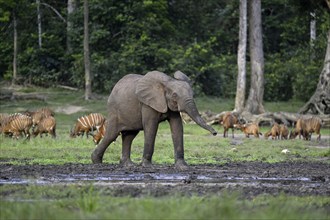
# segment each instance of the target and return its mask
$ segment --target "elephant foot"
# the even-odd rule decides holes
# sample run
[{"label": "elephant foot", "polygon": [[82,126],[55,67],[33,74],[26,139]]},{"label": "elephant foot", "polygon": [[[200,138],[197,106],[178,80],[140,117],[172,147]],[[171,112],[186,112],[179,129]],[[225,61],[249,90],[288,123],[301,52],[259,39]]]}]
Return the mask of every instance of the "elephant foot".
[{"label": "elephant foot", "polygon": [[131,167],[135,167],[137,165],[130,160],[131,159],[127,159],[125,160],[121,160],[120,163],[121,166],[129,168]]},{"label": "elephant foot", "polygon": [[93,164],[98,164],[102,163],[102,158],[103,160],[102,156],[97,155],[94,151],[91,156],[91,161],[92,159]]},{"label": "elephant foot", "polygon": [[152,163],[151,164],[151,160],[143,159],[142,164],[143,167],[149,168],[153,168],[154,167]]},{"label": "elephant foot", "polygon": [[187,164],[184,160],[185,159],[179,159],[181,160],[177,160],[175,163],[175,168],[182,171],[184,170],[188,170],[189,168],[189,166]]}]

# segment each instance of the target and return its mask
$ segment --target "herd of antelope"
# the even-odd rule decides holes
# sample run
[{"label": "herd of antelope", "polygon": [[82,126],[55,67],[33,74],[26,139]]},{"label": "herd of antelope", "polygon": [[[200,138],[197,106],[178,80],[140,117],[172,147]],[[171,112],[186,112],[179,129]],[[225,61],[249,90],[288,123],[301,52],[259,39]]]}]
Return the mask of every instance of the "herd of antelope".
[{"label": "herd of antelope", "polygon": [[[43,134],[50,135],[54,138],[56,138],[56,126],[55,113],[51,109],[47,108],[41,108],[35,111],[25,111],[25,112],[9,114],[5,113],[0,113],[0,133],[3,133],[5,136],[10,137],[17,139],[22,136],[30,139],[31,136],[30,129],[32,129],[32,136],[35,137],[40,136],[41,138]],[[93,142],[98,143],[103,138],[105,130],[105,118],[102,114],[98,113],[92,113],[78,118],[75,124],[73,129],[70,130],[70,137],[83,136],[84,134],[93,136]],[[98,132],[94,135],[93,131],[97,131]]]},{"label": "herd of antelope", "polygon": [[[322,125],[322,121],[318,116],[307,117],[301,116],[297,121],[295,125],[294,129],[289,132],[287,125],[274,122],[270,130],[264,134],[265,139],[267,139],[271,136],[273,140],[279,139],[283,140],[284,139],[295,139],[299,135],[300,140],[302,135],[304,140],[311,140],[311,136],[314,132],[318,135],[317,140],[319,141],[321,138],[320,130]],[[257,138],[262,134],[257,123],[240,124],[237,116],[230,112],[226,112],[219,120],[219,124],[222,124],[224,128],[224,132],[223,137],[228,137],[228,131],[230,127],[232,130],[232,137],[234,137],[234,129],[240,129],[246,136],[253,135]]]},{"label": "herd of antelope", "polygon": [[39,134],[42,138],[42,134],[45,133],[49,134],[55,138],[56,136],[56,121],[54,117],[54,113],[51,109],[47,108],[42,108],[36,111],[27,111],[20,113],[9,114],[3,113],[0,114],[0,133],[2,133],[6,136],[11,136],[17,139],[21,136],[25,136],[28,140],[31,136],[30,131],[31,126],[32,128],[32,133],[35,138]]},{"label": "herd of antelope", "polygon": [[[22,136],[28,139],[31,137],[30,130],[32,127],[32,134],[35,138],[39,134],[41,138],[44,133],[51,135],[54,139],[56,136],[56,125],[55,114],[50,108],[42,108],[35,111],[27,111],[20,113],[8,114],[0,113],[0,133],[17,139]],[[320,140],[321,136],[320,132],[322,121],[319,117],[314,116],[307,118],[302,117],[298,119],[293,130],[289,132],[289,130],[287,126],[283,124],[274,123],[269,131],[264,134],[264,136],[267,140],[270,136],[274,139],[295,139],[299,134],[299,138],[303,137],[304,140],[311,140],[311,134],[315,132],[318,136],[316,140]],[[83,136],[93,135],[93,142],[97,145],[104,136],[106,127],[106,119],[101,113],[91,113],[81,117],[79,117],[70,132],[70,137]],[[223,137],[228,137],[228,130],[232,128],[232,137],[234,137],[234,129],[239,129],[248,137],[252,135],[257,138],[262,134],[257,123],[240,124],[237,116],[229,111],[219,118],[219,124],[223,125],[224,130]]]}]

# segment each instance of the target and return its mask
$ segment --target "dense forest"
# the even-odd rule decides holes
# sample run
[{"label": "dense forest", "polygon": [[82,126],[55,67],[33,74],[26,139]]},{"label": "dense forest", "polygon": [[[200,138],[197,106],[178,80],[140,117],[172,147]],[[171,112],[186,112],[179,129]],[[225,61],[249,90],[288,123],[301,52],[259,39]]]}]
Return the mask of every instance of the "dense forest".
[{"label": "dense forest", "polygon": [[[239,1],[218,0],[110,0],[88,0],[89,16],[89,39],[90,61],[93,92],[108,94],[116,82],[124,75],[131,73],[144,74],[149,71],[157,70],[172,74],[179,69],[192,79],[196,94],[230,98],[235,98],[237,71],[237,53],[239,30]],[[17,63],[16,83],[46,86],[64,85],[84,89],[84,1],[74,0],[0,0],[0,19],[1,25],[0,40],[0,80],[13,80],[13,58]],[[263,0],[261,7],[264,61],[264,101],[285,101],[293,99],[307,101],[315,91],[323,65],[327,42],[327,34],[330,29],[330,13],[324,0]],[[249,71],[247,71],[247,82],[249,83]],[[12,54],[16,48],[17,57]],[[247,53],[247,63],[249,63],[249,53]]]}]

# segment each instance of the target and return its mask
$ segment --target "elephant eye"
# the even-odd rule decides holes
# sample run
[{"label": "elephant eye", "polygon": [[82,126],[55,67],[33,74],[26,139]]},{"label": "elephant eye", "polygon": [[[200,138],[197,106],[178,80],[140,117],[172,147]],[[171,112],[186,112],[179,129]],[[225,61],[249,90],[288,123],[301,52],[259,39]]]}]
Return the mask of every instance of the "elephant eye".
[{"label": "elephant eye", "polygon": [[171,97],[176,99],[178,97],[177,93],[174,92],[172,95],[173,96]]}]

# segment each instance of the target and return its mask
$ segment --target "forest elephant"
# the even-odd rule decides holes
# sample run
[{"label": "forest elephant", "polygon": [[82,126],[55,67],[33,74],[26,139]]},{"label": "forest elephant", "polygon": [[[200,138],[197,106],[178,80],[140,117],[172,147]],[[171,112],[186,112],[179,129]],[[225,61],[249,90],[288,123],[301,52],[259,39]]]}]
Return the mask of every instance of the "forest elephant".
[{"label": "forest elephant", "polygon": [[169,121],[174,148],[175,167],[184,169],[187,165],[184,159],[183,126],[180,112],[185,112],[201,127],[215,135],[218,133],[203,120],[198,111],[193,98],[193,92],[190,83],[190,78],[180,71],[176,71],[173,78],[159,71],[151,71],[144,75],[130,74],[125,76],[116,83],[107,101],[108,113],[108,118],[106,126],[106,132],[104,137],[94,150],[91,157],[93,163],[102,163],[104,153],[110,144],[121,134],[122,140],[122,149],[121,164],[125,166],[130,166],[134,164],[130,158],[132,141],[138,135],[139,131],[144,130],[144,148],[142,162],[142,166],[147,167],[152,165],[152,158],[154,151],[155,138],[157,133],[159,123],[166,120]]}]

